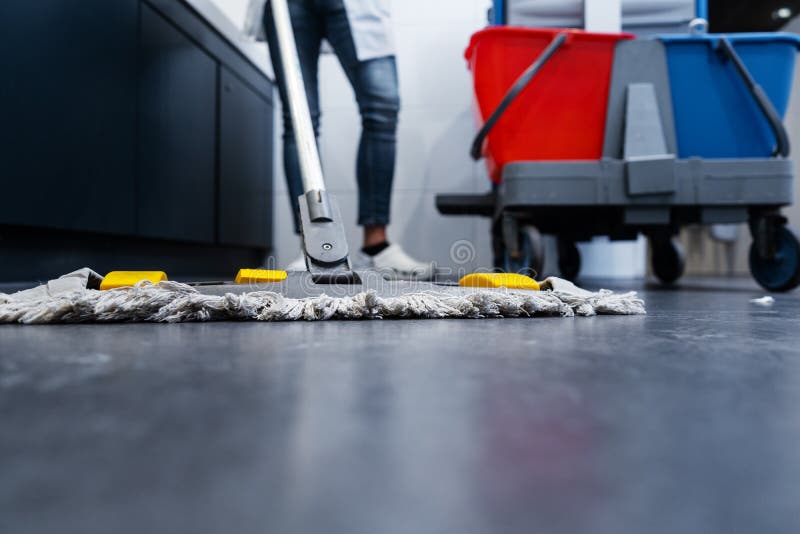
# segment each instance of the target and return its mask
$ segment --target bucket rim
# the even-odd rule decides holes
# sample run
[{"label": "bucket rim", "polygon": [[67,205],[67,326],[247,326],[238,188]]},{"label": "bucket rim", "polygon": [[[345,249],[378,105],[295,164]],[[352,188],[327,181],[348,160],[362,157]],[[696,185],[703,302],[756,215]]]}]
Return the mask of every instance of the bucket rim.
[{"label": "bucket rim", "polygon": [[715,43],[721,39],[726,38],[734,44],[739,43],[785,43],[794,45],[796,49],[800,49],[800,36],[792,33],[784,32],[755,32],[751,33],[713,33],[697,35],[683,34],[670,34],[658,35],[653,38],[666,43]]},{"label": "bucket rim", "polygon": [[471,37],[469,44],[464,53],[465,59],[470,59],[475,48],[481,40],[487,37],[491,37],[500,35],[505,36],[550,37],[562,33],[567,33],[569,38],[568,42],[572,40],[599,41],[606,41],[611,43],[627,39],[634,39],[636,35],[625,32],[594,32],[573,28],[548,28],[532,27],[510,26],[491,26],[475,32]]}]

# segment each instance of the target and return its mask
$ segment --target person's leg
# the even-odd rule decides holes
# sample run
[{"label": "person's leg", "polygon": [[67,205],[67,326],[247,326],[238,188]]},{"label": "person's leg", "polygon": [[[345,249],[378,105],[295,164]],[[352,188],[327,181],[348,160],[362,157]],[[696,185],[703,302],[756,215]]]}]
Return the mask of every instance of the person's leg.
[{"label": "person's leg", "polygon": [[[320,117],[318,83],[318,66],[320,50],[324,27],[322,18],[312,0],[289,0],[288,4],[305,88],[315,134],[318,138]],[[302,180],[297,152],[296,141],[291,121],[283,72],[271,9],[269,2],[265,9],[264,21],[269,49],[282,106],[283,134],[283,163],[296,233],[300,233],[300,227],[297,200],[303,192]]]},{"label": "person's leg", "polygon": [[364,246],[369,247],[386,242],[386,227],[390,219],[390,205],[396,155],[396,134],[400,104],[398,82],[395,58],[391,56],[359,61],[346,12],[342,0],[326,0],[326,6],[324,35],[334,50],[354,90],[362,121],[362,131],[357,160],[357,179],[359,187],[359,203],[358,224],[364,226]]},{"label": "person's leg", "polygon": [[362,118],[362,134],[358,150],[357,175],[359,186],[359,222],[364,228],[364,247],[387,242],[385,227],[390,221],[390,206],[396,156],[396,134],[400,104],[395,57],[384,57],[363,62],[358,70],[359,79],[357,97]]},{"label": "person's leg", "polygon": [[390,206],[396,154],[396,135],[400,102],[396,63],[394,56],[381,57],[362,61],[358,59],[351,28],[342,0],[318,0],[325,8],[325,37],[331,44],[354,90],[362,121],[362,133],[358,152],[357,177],[359,188],[359,206],[358,223],[364,227],[364,246],[360,254],[361,262],[376,268],[388,276],[428,279],[435,275],[434,266],[430,263],[417,261],[410,256],[397,244],[388,244],[386,228],[390,219]]}]

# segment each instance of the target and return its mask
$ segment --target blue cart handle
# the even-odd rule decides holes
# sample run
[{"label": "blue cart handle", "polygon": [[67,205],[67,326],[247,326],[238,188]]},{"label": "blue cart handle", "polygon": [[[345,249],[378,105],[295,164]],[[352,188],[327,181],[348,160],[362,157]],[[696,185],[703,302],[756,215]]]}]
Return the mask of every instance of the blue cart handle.
[{"label": "blue cart handle", "polygon": [[720,38],[716,47],[717,52],[727,59],[731,60],[740,76],[755,99],[759,107],[769,123],[777,142],[777,147],[774,154],[784,157],[788,157],[790,153],[790,145],[789,138],[781,118],[771,101],[763,89],[754,79],[735,50],[727,37]]},{"label": "blue cart handle", "polygon": [[483,144],[488,134],[509,106],[529,83],[558,49],[563,45],[567,38],[567,32],[561,32],[554,38],[543,52],[537,58],[519,77],[504,96],[500,103],[485,122],[477,134],[471,146],[470,154],[473,159],[477,161],[481,158]]}]

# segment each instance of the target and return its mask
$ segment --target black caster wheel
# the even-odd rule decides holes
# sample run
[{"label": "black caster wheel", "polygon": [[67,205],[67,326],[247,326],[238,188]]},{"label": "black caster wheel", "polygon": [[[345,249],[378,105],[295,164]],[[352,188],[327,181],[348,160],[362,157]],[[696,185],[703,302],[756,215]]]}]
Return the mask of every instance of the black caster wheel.
[{"label": "black caster wheel", "polygon": [[559,238],[557,242],[558,254],[558,264],[560,275],[564,278],[572,281],[577,279],[580,272],[581,264],[581,260],[580,253],[575,242]]},{"label": "black caster wheel", "polygon": [[749,250],[749,266],[753,277],[762,287],[770,291],[779,292],[789,291],[800,285],[800,243],[796,234],[786,226],[781,225],[774,229],[772,236],[772,242],[763,250],[759,250],[759,245],[755,239]]},{"label": "black caster wheel", "polygon": [[503,259],[503,269],[505,272],[522,274],[536,278],[542,273],[544,262],[544,250],[541,233],[534,226],[521,226],[518,233],[517,255],[513,257],[509,248],[505,248]]},{"label": "black caster wheel", "polygon": [[493,263],[493,271],[499,273],[504,272],[506,249],[501,225],[500,221],[494,221],[491,230],[491,239]]},{"label": "black caster wheel", "polygon": [[685,253],[681,245],[677,239],[660,239],[650,238],[651,252],[651,266],[654,273],[661,283],[665,285],[669,285],[675,282],[683,275],[685,268]]},{"label": "black caster wheel", "polygon": [[542,272],[544,261],[544,248],[540,232],[534,226],[521,226],[517,232],[517,252],[515,256],[505,244],[501,235],[495,235],[493,244],[495,260],[495,269],[500,272],[517,273],[533,277],[539,276]]}]

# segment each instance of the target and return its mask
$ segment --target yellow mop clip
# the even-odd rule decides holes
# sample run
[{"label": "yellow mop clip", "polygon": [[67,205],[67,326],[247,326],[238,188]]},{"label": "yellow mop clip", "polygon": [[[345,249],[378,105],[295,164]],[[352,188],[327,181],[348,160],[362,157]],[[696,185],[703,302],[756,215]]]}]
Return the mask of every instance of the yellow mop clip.
[{"label": "yellow mop clip", "polygon": [[234,280],[236,284],[247,284],[270,283],[280,282],[286,279],[288,275],[287,271],[279,270],[253,269],[240,269],[237,274]]},{"label": "yellow mop clip", "polygon": [[514,273],[474,273],[462,277],[459,281],[459,285],[463,287],[503,288],[513,289],[536,290],[540,290],[540,284],[533,279],[525,275]]},{"label": "yellow mop clip", "polygon": [[161,271],[112,271],[106,275],[100,285],[100,290],[107,290],[122,287],[131,287],[142,281],[147,280],[154,284],[168,280],[166,272]]}]

